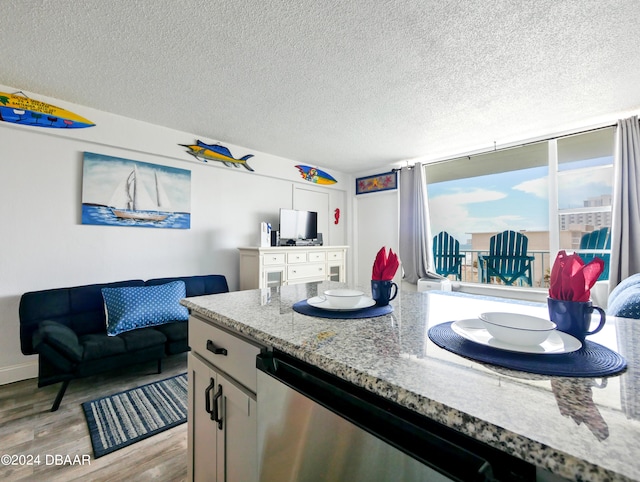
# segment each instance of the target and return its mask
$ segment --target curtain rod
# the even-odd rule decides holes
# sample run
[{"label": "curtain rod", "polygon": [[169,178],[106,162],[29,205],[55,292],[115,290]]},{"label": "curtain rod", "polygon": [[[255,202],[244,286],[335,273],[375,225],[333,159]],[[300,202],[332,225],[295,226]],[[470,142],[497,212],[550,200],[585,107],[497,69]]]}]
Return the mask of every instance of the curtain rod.
[{"label": "curtain rod", "polygon": [[[496,152],[523,147],[539,143],[585,133],[596,131],[613,127],[617,127],[617,122],[613,124],[608,124],[583,130],[579,130],[571,133],[566,133],[521,143],[522,144],[510,145],[505,147],[497,148],[494,140],[494,150],[478,151],[471,154],[464,154],[435,161],[423,163],[424,164],[432,165],[451,161],[456,159],[469,158],[487,154],[492,152]],[[403,168],[393,168],[392,172],[400,171]],[[405,167],[409,169],[413,168],[413,164]]]}]

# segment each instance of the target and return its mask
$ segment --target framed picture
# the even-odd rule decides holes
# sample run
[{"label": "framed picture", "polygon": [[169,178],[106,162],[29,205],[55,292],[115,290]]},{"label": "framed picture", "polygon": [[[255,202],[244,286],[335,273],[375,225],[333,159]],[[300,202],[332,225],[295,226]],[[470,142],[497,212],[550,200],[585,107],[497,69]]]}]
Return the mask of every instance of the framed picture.
[{"label": "framed picture", "polygon": [[191,172],[187,170],[98,154],[85,151],[83,167],[82,206],[82,224],[91,224],[159,228],[190,229],[190,194]]},{"label": "framed picture", "polygon": [[385,173],[373,175],[356,179],[356,195],[367,193],[384,191],[397,189],[397,172],[393,171]]}]

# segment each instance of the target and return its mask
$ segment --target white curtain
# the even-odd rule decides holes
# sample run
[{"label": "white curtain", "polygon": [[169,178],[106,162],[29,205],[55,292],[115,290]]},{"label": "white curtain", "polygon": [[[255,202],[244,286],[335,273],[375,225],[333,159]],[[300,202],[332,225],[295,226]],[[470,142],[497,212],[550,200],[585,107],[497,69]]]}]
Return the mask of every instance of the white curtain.
[{"label": "white curtain", "polygon": [[426,180],[425,180],[423,164],[417,163],[412,168],[406,167],[401,169],[399,186],[400,190],[400,228],[399,253],[404,272],[404,280],[414,284],[421,278],[442,278],[435,273],[431,243],[432,239],[430,225]]},{"label": "white curtain", "polygon": [[637,115],[628,119],[618,120],[617,129],[616,147],[614,161],[614,187],[613,191],[610,279],[609,288],[611,292],[622,280],[633,274],[640,272],[640,127]]}]

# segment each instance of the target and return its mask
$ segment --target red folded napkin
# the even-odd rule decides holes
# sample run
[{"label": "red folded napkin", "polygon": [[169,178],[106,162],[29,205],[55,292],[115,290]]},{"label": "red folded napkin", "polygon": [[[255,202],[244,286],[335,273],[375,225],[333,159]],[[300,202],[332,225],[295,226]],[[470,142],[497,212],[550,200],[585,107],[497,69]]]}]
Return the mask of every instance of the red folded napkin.
[{"label": "red folded napkin", "polygon": [[550,298],[561,300],[585,302],[590,300],[590,290],[604,269],[604,261],[597,257],[586,265],[580,256],[576,253],[569,255],[564,250],[560,250],[557,256],[551,271],[549,294]]},{"label": "red folded napkin", "polygon": [[372,280],[386,280],[384,281],[392,280],[395,275],[400,263],[396,254],[390,249],[388,255],[386,251],[386,247],[383,246],[378,252],[375,259],[372,272]]}]

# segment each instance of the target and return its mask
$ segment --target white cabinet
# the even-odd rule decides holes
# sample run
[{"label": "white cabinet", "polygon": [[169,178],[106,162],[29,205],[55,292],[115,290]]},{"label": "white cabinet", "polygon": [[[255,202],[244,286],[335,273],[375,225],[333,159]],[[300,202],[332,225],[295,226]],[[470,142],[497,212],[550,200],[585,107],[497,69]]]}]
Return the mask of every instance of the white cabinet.
[{"label": "white cabinet", "polygon": [[253,247],[239,248],[240,254],[240,289],[242,290],[326,280],[346,282],[346,260],[347,246],[296,246],[294,247]]},{"label": "white cabinet", "polygon": [[260,347],[195,316],[189,318],[189,343],[192,349],[188,356],[188,377],[189,381],[188,402],[188,480],[197,482],[204,481],[257,481],[256,415],[257,411],[256,392],[257,379],[255,361]]}]

